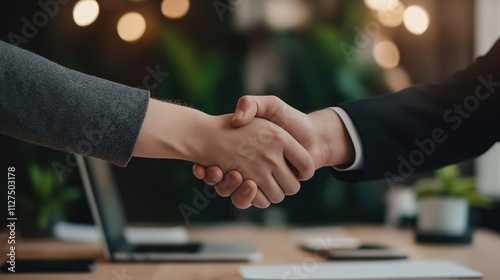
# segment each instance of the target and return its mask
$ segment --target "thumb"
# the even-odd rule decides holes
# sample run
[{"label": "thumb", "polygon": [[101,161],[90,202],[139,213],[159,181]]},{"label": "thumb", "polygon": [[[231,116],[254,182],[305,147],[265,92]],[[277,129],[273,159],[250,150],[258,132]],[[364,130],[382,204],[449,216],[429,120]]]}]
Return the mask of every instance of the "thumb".
[{"label": "thumb", "polygon": [[256,99],[256,97],[252,96],[242,96],[238,101],[237,108],[236,106],[235,113],[231,121],[231,124],[236,127],[244,126],[251,122],[256,115],[258,110],[258,105]]},{"label": "thumb", "polygon": [[266,119],[282,127],[286,126],[286,115],[285,111],[293,112],[294,109],[289,106],[276,96],[270,96],[244,96],[239,99],[235,113],[231,122],[232,125],[238,127],[246,125],[255,117]]}]

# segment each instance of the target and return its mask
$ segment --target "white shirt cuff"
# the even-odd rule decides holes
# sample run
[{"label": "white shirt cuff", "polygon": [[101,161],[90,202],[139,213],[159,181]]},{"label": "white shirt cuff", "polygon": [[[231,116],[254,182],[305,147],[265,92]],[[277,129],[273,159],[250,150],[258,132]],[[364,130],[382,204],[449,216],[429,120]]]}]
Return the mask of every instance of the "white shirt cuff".
[{"label": "white shirt cuff", "polygon": [[341,167],[337,166],[331,166],[338,171],[349,171],[362,169],[364,165],[364,156],[363,152],[361,139],[356,128],[348,114],[340,107],[331,107],[331,109],[335,111],[342,120],[351,139],[353,144],[355,155],[354,161],[351,165],[346,167],[344,166]]}]

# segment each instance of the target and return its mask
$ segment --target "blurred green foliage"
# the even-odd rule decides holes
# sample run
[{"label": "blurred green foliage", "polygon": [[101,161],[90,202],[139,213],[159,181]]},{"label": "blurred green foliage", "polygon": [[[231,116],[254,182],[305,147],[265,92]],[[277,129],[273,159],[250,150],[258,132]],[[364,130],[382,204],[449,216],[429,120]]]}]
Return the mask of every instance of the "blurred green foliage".
[{"label": "blurred green foliage", "polygon": [[416,184],[416,194],[418,199],[424,199],[428,197],[433,197],[437,196],[442,197],[457,197],[466,199],[470,205],[478,207],[490,207],[492,203],[491,201],[485,198],[478,193],[475,187],[475,178],[471,177],[461,177],[460,170],[458,165],[451,165],[435,171],[435,178],[419,180]]},{"label": "blurred green foliage", "polygon": [[51,224],[61,219],[66,218],[69,206],[76,201],[83,197],[82,190],[76,186],[67,186],[67,180],[58,180],[55,173],[49,166],[37,164],[34,160],[28,162],[28,174],[31,187],[31,192],[28,194],[19,193],[17,198],[20,205],[27,215],[31,217],[36,223],[37,228],[40,232],[44,232],[50,229]]}]

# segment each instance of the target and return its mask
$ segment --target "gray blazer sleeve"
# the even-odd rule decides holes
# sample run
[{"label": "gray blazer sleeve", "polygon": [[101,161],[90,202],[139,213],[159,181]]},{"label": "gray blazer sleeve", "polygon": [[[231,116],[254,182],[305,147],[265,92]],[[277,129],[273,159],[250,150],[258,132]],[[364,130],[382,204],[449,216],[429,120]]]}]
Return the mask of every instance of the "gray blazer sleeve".
[{"label": "gray blazer sleeve", "polygon": [[130,159],[147,110],[150,95],[147,91],[126,86],[68,69],[30,52],[0,41],[0,133],[29,142],[54,149],[103,159],[120,166],[126,166]]}]

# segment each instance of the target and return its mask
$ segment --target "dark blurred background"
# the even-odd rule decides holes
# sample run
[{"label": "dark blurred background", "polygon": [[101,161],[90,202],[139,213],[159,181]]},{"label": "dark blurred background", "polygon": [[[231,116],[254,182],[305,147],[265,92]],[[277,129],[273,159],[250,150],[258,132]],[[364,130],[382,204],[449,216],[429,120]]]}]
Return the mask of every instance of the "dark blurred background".
[{"label": "dark blurred background", "polygon": [[[380,1],[300,0],[130,0],[83,1],[51,0],[32,1],[21,0],[3,0],[0,12],[0,39],[16,44],[69,68],[124,84],[150,89],[154,98],[173,100],[215,115],[232,112],[239,97],[246,94],[274,94],[301,111],[308,112],[346,101],[396,92],[412,84],[436,82],[469,64],[473,59],[474,19],[474,0],[418,1],[394,1],[388,8],[380,9]],[[320,170],[312,180],[304,183],[299,195],[287,198],[283,203],[264,210],[255,209],[237,210],[226,198],[212,198],[205,209],[190,218],[193,223],[240,221],[271,225],[283,223],[301,224],[382,223],[386,214],[385,197],[389,190],[385,182],[345,184],[330,176],[327,170]],[[193,189],[203,189],[204,184],[192,176],[190,163],[172,160],[133,159],[127,168],[114,168],[129,222],[176,224],[184,222],[178,207],[181,203],[192,205]],[[0,135],[1,166],[16,166],[21,204],[17,209],[34,225],[63,219],[74,222],[92,223],[77,170],[65,173],[63,183],[53,178],[55,186],[52,191],[56,207],[40,206],[37,202],[36,180],[43,174],[49,178],[54,177],[53,162],[66,162],[66,154],[28,144]],[[156,70],[170,73],[155,78],[150,74]],[[462,166],[465,172],[472,174],[472,164],[466,163]],[[405,10],[411,10],[403,21]]]}]

